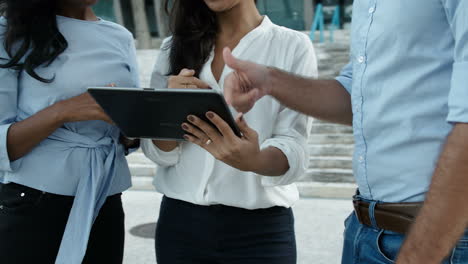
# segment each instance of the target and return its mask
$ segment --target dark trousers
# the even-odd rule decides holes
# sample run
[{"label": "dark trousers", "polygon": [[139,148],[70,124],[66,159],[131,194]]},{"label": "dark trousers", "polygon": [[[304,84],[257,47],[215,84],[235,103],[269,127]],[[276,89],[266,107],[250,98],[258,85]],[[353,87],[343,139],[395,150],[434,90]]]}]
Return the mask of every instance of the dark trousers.
[{"label": "dark trousers", "polygon": [[158,264],[289,264],[295,264],[297,258],[293,215],[292,210],[280,207],[257,210],[248,210],[218,205],[209,207],[196,205],[164,197],[161,206],[159,219],[156,232],[156,255]]},{"label": "dark trousers", "polygon": [[[54,264],[64,231],[73,202],[74,197],[54,195],[16,184],[0,185],[0,263],[11,264],[28,264],[35,263],[46,264]],[[124,236],[124,215],[121,198],[121,193],[107,198],[93,226],[91,233],[86,255],[83,263],[98,264],[121,264],[123,260]]]}]

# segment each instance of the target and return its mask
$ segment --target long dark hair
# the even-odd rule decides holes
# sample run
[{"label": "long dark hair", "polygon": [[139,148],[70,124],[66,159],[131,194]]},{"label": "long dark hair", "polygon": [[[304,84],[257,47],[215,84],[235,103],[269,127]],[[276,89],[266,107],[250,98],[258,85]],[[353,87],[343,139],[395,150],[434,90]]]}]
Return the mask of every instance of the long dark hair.
[{"label": "long dark hair", "polygon": [[170,18],[170,30],[172,34],[172,41],[162,48],[170,50],[169,61],[170,65],[168,75],[178,75],[182,69],[187,68],[195,70],[198,76],[203,66],[207,61],[215,43],[218,30],[218,26],[216,14],[210,10],[203,0],[166,0],[165,5],[166,11]]},{"label": "long dark hair", "polygon": [[34,70],[41,65],[48,66],[61,54],[67,49],[68,45],[67,41],[59,31],[56,18],[57,2],[62,0],[0,0],[0,15],[5,15],[7,22],[5,31],[4,41],[3,45],[10,58],[1,58],[0,68],[9,68],[21,71],[23,70],[36,79],[42,82],[49,83],[54,79],[45,79],[39,76]]}]

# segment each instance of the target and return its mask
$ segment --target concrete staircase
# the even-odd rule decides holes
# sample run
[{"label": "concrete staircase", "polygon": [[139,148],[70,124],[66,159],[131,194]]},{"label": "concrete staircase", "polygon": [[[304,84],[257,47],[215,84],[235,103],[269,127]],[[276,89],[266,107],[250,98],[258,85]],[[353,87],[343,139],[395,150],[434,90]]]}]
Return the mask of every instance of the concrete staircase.
[{"label": "concrete staircase", "polygon": [[132,176],[133,189],[142,190],[154,190],[152,183],[153,178],[156,173],[156,164],[144,156],[141,149],[129,155],[127,158]]},{"label": "concrete staircase", "polygon": [[302,181],[309,182],[344,183],[353,183],[352,163],[353,145],[354,141],[351,127],[331,124],[318,120],[313,120],[313,124],[309,142],[310,160],[310,167],[306,175]]}]

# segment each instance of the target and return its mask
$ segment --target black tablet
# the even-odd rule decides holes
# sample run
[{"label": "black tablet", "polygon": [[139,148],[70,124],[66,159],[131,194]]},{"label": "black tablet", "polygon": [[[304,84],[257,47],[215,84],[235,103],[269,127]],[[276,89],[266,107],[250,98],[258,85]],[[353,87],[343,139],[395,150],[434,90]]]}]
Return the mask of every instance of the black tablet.
[{"label": "black tablet", "polygon": [[167,140],[182,140],[185,133],[181,126],[183,122],[187,122],[187,116],[193,114],[210,123],[205,114],[209,111],[215,112],[229,124],[237,136],[241,136],[240,130],[236,124],[232,114],[224,99],[223,95],[218,92],[213,90],[191,89],[147,89],[103,87],[92,87],[87,90],[97,102],[122,131],[124,135],[130,138],[145,138]]}]

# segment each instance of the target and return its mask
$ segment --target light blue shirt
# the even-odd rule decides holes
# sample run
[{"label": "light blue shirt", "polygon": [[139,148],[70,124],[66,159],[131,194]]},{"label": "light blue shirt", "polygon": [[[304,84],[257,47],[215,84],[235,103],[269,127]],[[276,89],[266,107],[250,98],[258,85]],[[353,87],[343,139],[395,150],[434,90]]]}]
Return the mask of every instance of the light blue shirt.
[{"label": "light blue shirt", "polygon": [[354,116],[353,121],[355,139],[354,172],[361,193],[365,198],[387,202],[404,202],[423,201],[427,192],[438,160],[447,137],[457,122],[468,123],[468,0],[354,0],[351,51],[351,62],[343,70],[338,79],[351,95]]},{"label": "light blue shirt", "polygon": [[[0,68],[0,183],[16,183],[50,193],[61,195],[76,196],[69,218],[56,263],[80,263],[86,251],[89,234],[94,221],[107,196],[122,192],[131,186],[131,177],[124,153],[124,148],[119,143],[119,129],[102,121],[90,121],[65,124],[18,161],[10,162],[7,151],[7,133],[10,126],[35,114],[41,110],[59,101],[85,93],[88,86],[105,86],[114,82],[117,86],[138,87],[139,81],[133,37],[128,31],[119,25],[102,20],[91,22],[57,16],[57,20],[60,31],[68,41],[69,47],[49,67],[41,67],[35,70],[43,78],[56,78],[51,84],[43,83],[24,73]],[[0,17],[0,43],[4,42],[5,20]],[[0,58],[8,58],[3,46],[0,49]]]}]

